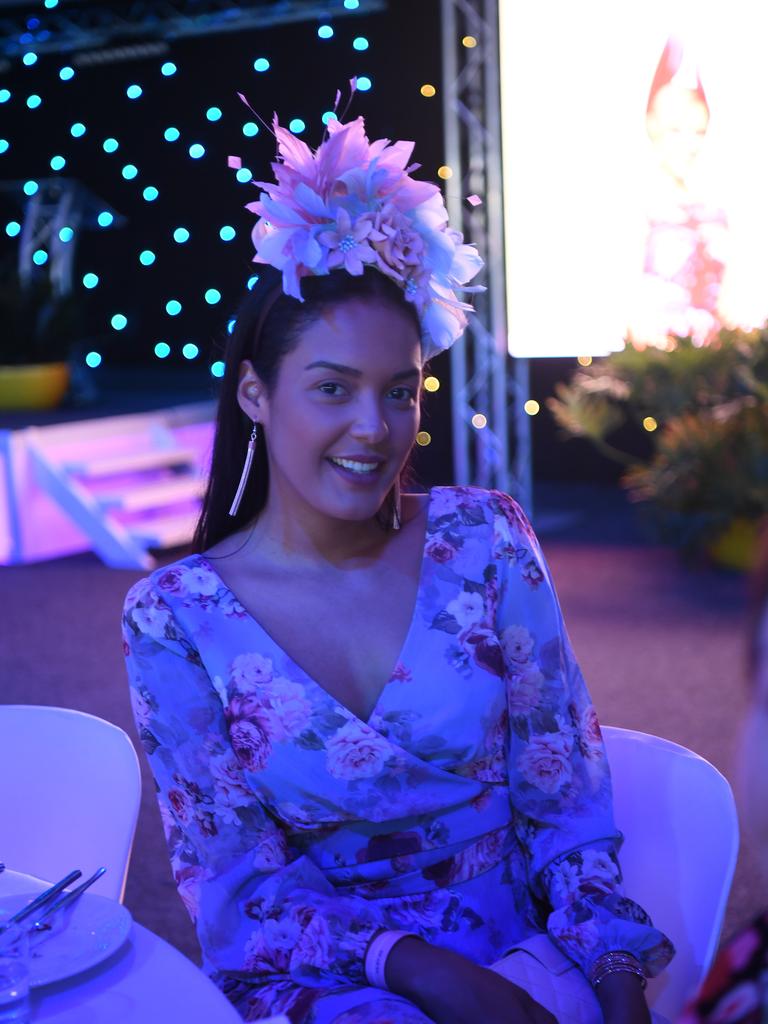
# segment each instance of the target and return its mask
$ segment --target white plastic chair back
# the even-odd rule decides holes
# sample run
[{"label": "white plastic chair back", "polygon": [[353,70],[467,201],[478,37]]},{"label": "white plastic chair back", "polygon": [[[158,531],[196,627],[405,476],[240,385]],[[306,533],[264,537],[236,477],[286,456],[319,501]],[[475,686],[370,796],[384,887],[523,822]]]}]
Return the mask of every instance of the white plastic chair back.
[{"label": "white plastic chair back", "polygon": [[55,882],[73,868],[81,868],[84,879],[104,864],[108,872],[92,886],[91,891],[122,901],[140,802],[141,782],[138,760],[132,742],[122,729],[98,717],[65,708],[23,705],[0,705],[0,860],[9,868]]},{"label": "white plastic chair back", "polygon": [[673,1020],[702,983],[716,952],[737,857],[739,840],[735,800],[727,780],[713,765],[685,747],[653,735],[615,727],[602,728],[612,775],[616,824],[626,838],[620,854],[626,894],[646,909],[657,926],[673,941],[678,954],[658,979],[649,982],[647,993],[651,1007]]}]

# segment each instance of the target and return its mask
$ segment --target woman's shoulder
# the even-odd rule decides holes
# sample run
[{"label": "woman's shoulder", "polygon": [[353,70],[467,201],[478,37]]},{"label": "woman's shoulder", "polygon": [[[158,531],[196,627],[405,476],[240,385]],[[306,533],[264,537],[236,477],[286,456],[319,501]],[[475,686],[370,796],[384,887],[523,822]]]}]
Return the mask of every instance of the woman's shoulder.
[{"label": "woman's shoulder", "polygon": [[167,605],[172,603],[173,597],[187,591],[190,585],[204,583],[204,578],[215,575],[203,555],[191,554],[174,562],[158,567],[150,575],[139,580],[131,586],[126,596],[124,604],[124,613],[129,614],[134,607],[160,604]]},{"label": "woman's shoulder", "polygon": [[434,487],[430,492],[431,518],[436,519],[450,515],[456,516],[467,525],[478,525],[482,522],[492,524],[495,518],[500,516],[512,523],[528,530],[530,525],[521,507],[513,497],[502,491],[467,485],[447,485]]}]

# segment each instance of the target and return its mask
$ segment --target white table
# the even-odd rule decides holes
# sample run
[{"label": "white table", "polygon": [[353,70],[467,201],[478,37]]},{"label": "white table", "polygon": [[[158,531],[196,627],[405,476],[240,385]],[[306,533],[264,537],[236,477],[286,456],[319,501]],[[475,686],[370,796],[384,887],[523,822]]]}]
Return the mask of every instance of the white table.
[{"label": "white table", "polygon": [[[32,990],[33,1024],[192,1024],[242,1024],[240,1017],[223,995],[200,969],[171,945],[134,921],[129,938],[122,948],[101,964],[70,979]],[[0,896],[42,891],[48,884],[30,876],[7,870],[0,874]]]}]

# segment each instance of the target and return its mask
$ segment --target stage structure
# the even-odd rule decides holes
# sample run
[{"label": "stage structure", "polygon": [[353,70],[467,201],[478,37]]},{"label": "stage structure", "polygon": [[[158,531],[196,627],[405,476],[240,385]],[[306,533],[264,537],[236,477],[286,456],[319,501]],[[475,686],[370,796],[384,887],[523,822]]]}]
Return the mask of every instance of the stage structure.
[{"label": "stage structure", "polygon": [[[452,223],[461,227],[466,237],[477,245],[487,262],[485,281],[487,292],[474,297],[477,315],[471,318],[465,341],[451,349],[454,471],[456,480],[502,490],[515,496],[530,515],[532,511],[531,443],[530,418],[524,407],[529,395],[529,367],[527,358],[514,359],[508,374],[503,224],[500,88],[499,84],[498,0],[442,0],[443,100],[446,163],[452,172],[445,196]],[[510,452],[510,435],[514,434],[514,450]]]}]

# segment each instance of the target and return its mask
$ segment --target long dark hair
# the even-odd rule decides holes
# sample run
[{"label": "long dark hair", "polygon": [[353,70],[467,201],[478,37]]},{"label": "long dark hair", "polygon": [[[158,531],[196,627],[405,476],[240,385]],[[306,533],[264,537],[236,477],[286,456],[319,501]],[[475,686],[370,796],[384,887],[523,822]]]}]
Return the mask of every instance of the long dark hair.
[{"label": "long dark hair", "polygon": [[[263,431],[259,431],[251,473],[237,514],[230,517],[229,509],[238,484],[252,424],[237,402],[240,364],[249,358],[269,397],[274,391],[281,362],[296,346],[303,330],[318,319],[326,308],[358,298],[377,300],[405,311],[420,332],[420,327],[415,307],[405,300],[402,289],[378,270],[368,268],[361,276],[352,276],[343,271],[301,279],[303,303],[282,293],[281,273],[269,266],[259,267],[259,278],[251,291],[247,292],[238,310],[232,334],[226,338],[224,356],[225,370],[219,395],[215,434],[209,478],[193,541],[194,549],[200,553],[250,523],[258,516],[266,504],[269,481],[268,461]],[[391,520],[391,513],[382,513],[382,525]]]}]

